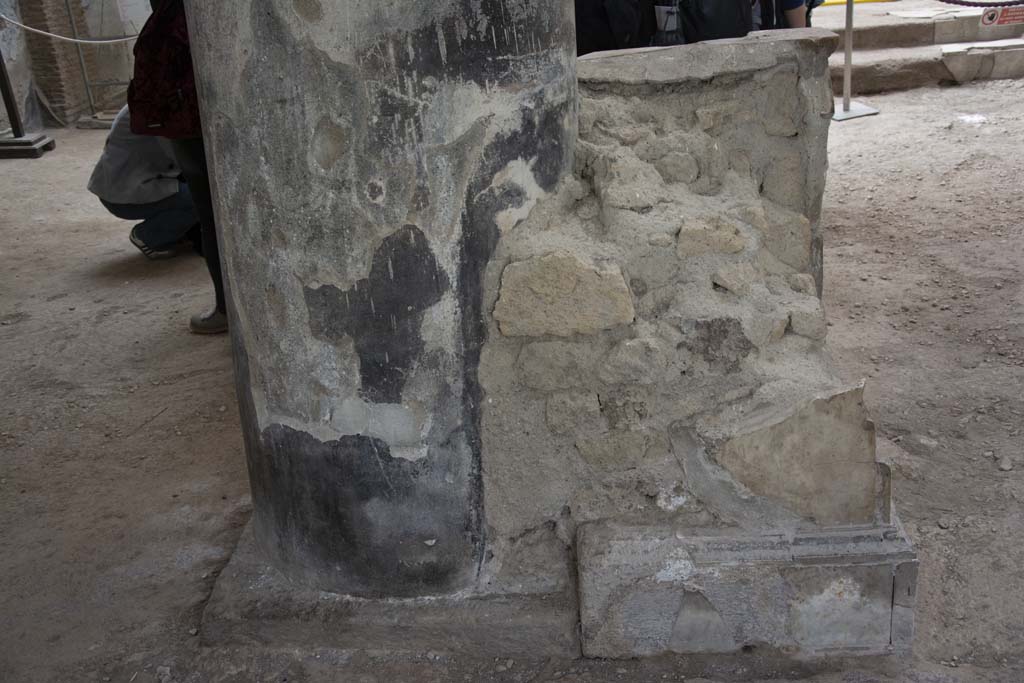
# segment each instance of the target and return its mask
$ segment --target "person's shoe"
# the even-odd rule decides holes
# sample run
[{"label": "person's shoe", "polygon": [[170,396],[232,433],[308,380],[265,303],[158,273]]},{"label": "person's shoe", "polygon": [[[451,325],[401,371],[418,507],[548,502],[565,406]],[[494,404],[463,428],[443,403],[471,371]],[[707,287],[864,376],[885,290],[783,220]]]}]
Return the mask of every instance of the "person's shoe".
[{"label": "person's shoe", "polygon": [[154,249],[146,245],[137,234],[138,226],[134,226],[129,235],[130,242],[135,246],[150,260],[160,260],[172,258],[177,255],[175,249]]},{"label": "person's shoe", "polygon": [[189,325],[190,331],[195,334],[211,335],[224,333],[228,331],[228,319],[225,313],[215,310],[205,314],[192,316]]}]

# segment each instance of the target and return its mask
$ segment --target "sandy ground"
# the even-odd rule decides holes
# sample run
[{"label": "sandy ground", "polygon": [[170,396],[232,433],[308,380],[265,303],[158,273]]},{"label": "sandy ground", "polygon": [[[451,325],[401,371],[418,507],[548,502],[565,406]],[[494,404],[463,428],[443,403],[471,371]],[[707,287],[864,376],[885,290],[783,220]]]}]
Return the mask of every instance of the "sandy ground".
[{"label": "sandy ground", "polygon": [[[148,263],[127,241],[128,224],[111,218],[83,188],[104,136],[101,131],[55,131],[58,150],[37,161],[0,161],[0,566],[0,681],[276,681],[618,681],[701,680],[680,661],[614,662],[471,661],[330,651],[214,650],[200,647],[197,630],[205,600],[245,521],[249,506],[227,339],[194,337],[186,332],[186,316],[207,306],[212,296],[201,260],[187,254],[168,262]],[[851,665],[812,678],[819,683],[1024,682],[1024,449],[1022,445],[1024,358],[1024,197],[1024,83],[998,82],[945,90],[925,90],[874,98],[884,115],[836,125],[832,140],[832,170],[826,204],[828,305],[832,322],[830,343],[842,373],[851,379],[869,376],[869,399],[894,468],[900,511],[922,555],[919,627],[914,659],[872,669]],[[709,674],[715,681],[751,678],[743,659]]]}]

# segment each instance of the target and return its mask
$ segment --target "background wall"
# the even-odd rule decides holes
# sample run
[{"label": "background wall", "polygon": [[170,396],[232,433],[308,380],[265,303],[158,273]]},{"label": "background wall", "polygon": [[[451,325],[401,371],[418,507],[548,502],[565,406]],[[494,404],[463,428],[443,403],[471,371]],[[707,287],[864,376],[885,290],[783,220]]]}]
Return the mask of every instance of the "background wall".
[{"label": "background wall", "polygon": [[[127,81],[131,78],[133,62],[133,43],[119,43],[110,45],[86,46],[86,53],[92,53],[94,60],[89,72],[91,81],[106,81],[114,84],[93,86],[93,95],[100,109],[118,109],[124,102]],[[85,26],[79,25],[79,30],[95,37],[112,37],[138,34],[151,12],[149,0],[79,0],[84,13]]]},{"label": "background wall", "polygon": [[[92,113],[78,52],[75,45],[28,33],[9,25],[0,30],[0,44],[23,112],[34,129],[40,126],[45,111],[49,123],[74,124],[82,117]],[[125,103],[126,83],[132,75],[134,42],[107,45],[87,45],[82,48],[89,81],[93,83],[93,97],[96,110],[116,111]],[[71,7],[79,37],[112,37],[138,34],[150,13],[150,0],[72,0]],[[73,31],[65,0],[0,0],[0,11],[30,26],[61,35],[72,36]],[[9,127],[4,113],[0,118],[0,130]]]},{"label": "background wall", "polygon": [[[27,34],[26,38],[32,61],[34,81],[45,108],[59,122],[74,123],[80,115],[90,113],[81,67],[76,49],[72,44],[58,41],[36,34]],[[19,3],[24,24],[56,34],[67,36],[72,35],[71,19],[68,15],[64,0],[24,0]],[[79,2],[72,2],[72,9],[80,35],[88,35],[83,9]],[[95,56],[91,49],[84,52],[87,68],[93,68]]]},{"label": "background wall", "polygon": [[126,24],[140,30],[151,12],[151,8],[149,0],[119,0],[118,3],[120,7],[122,16]]}]

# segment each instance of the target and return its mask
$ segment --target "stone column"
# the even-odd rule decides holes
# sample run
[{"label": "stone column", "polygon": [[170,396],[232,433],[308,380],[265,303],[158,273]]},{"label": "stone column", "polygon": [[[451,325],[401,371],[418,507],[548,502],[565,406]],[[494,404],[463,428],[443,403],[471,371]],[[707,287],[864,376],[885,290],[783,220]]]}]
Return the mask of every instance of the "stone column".
[{"label": "stone column", "polygon": [[553,189],[572,164],[576,106],[573,7],[569,0],[389,0],[187,0],[189,17],[230,300],[238,386],[254,504],[254,530],[259,548],[287,574],[321,589],[367,596],[409,596],[450,593],[473,586],[483,557],[479,357],[487,333],[481,281],[503,228],[517,221]]}]

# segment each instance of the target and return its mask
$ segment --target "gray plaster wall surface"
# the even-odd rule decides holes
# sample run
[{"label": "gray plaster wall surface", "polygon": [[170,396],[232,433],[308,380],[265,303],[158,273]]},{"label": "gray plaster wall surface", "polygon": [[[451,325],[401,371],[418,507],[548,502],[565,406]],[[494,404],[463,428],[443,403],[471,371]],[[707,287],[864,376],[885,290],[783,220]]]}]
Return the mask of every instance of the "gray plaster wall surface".
[{"label": "gray plaster wall surface", "polygon": [[[27,44],[21,29],[6,23],[0,30],[0,51],[3,55],[23,122],[28,130],[38,130],[41,120],[33,89],[32,66]],[[19,20],[18,0],[0,0],[0,13]],[[10,125],[5,108],[0,107],[0,130],[8,129]]]},{"label": "gray plaster wall surface", "polygon": [[481,282],[500,232],[516,223],[572,169],[576,98],[573,6],[569,1],[449,0],[436,3],[407,3],[231,0],[187,3],[208,148],[212,160],[253,492],[255,541],[291,575],[323,588],[365,595],[424,595],[455,592],[473,585],[485,554],[479,418],[485,400],[477,375],[485,318]]},{"label": "gray plaster wall surface", "polygon": [[152,11],[152,0],[91,0],[90,6],[98,6],[101,20],[106,18],[110,12],[111,7],[117,7],[116,18],[110,20],[118,22],[126,33],[131,34],[139,33]]}]

